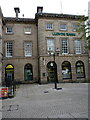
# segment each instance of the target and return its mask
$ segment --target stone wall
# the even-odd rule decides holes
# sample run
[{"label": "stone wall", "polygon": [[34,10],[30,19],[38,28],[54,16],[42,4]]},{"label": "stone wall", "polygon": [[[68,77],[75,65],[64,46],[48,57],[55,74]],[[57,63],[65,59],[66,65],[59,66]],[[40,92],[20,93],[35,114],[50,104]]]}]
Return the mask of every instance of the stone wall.
[{"label": "stone wall", "polygon": [[[54,61],[54,58],[53,57],[48,55],[47,50],[47,39],[49,38],[53,38],[55,41],[55,49],[59,48],[60,52],[58,56],[56,54],[55,59],[55,61],[57,65],[57,70],[58,82],[63,82],[62,77],[62,63],[65,61],[69,61],[71,63],[72,75],[72,80],[66,80],[69,81],[74,81],[78,82],[79,80],[78,78],[77,80],[76,73],[76,66],[75,66],[77,61],[82,61],[84,63],[85,67],[85,77],[86,75],[85,79],[80,79],[81,82],[88,79],[88,55],[86,50],[85,49],[85,40],[82,40],[81,43],[82,54],[76,55],[74,49],[74,41],[75,39],[79,39],[80,37],[80,36],[77,32],[73,32],[72,29],[73,24],[78,24],[79,21],[77,20],[68,19],[70,20],[63,19],[59,19],[55,18],[51,19],[41,18],[38,21],[38,39],[39,47],[38,45],[39,50],[40,62],[39,60],[40,64],[40,73],[41,83],[47,83],[48,72],[47,71],[47,63],[51,61]],[[70,54],[62,55],[61,50],[61,45],[60,40],[63,38],[67,38],[68,39],[68,43],[69,53]],[[73,33],[77,35],[75,36],[61,36],[59,35],[55,36],[51,33],[55,32],[62,33],[60,32],[69,33]],[[67,24],[68,28],[68,30],[66,31],[60,31],[59,28],[60,23],[64,23]],[[46,24],[48,23],[53,23],[53,29],[51,30],[46,30]]]},{"label": "stone wall", "polygon": [[[31,23],[25,23],[27,24],[20,22],[22,23],[14,22],[14,23],[10,21],[11,22],[6,22],[5,26],[4,24],[3,33],[3,51],[4,55],[3,68],[4,73],[3,74],[3,80],[5,80],[5,69],[6,65],[11,64],[14,66],[14,80],[19,81],[24,81],[24,68],[27,63],[31,64],[33,68],[33,80],[36,80],[34,79],[38,80],[38,64],[37,49],[37,32],[36,25]],[[6,57],[5,52],[5,43],[9,41],[12,41],[13,43],[13,57],[10,58]],[[30,57],[25,57],[24,50],[24,42],[32,42],[32,56]],[[6,27],[8,26],[12,26],[13,28],[13,34],[6,34]],[[31,27],[31,34],[29,35],[24,34],[24,28],[26,27]]]},{"label": "stone wall", "polygon": [[2,54],[3,56],[2,51],[2,15],[1,6],[0,9],[0,86],[2,82],[2,56],[3,58]]}]

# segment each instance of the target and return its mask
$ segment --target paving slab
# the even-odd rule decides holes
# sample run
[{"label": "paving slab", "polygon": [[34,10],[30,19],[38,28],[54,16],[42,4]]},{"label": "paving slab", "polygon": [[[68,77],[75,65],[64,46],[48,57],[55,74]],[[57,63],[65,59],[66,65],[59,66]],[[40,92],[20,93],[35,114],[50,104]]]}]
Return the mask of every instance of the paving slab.
[{"label": "paving slab", "polygon": [[61,83],[63,84],[58,84],[58,88],[63,88],[58,90],[54,89],[54,84],[47,84],[43,85],[35,84],[20,85],[20,88],[17,89],[15,97],[10,99],[6,99],[2,101],[2,117],[5,118],[46,118],[50,119],[51,118],[58,118],[56,119],[62,118],[60,119],[65,118],[75,119],[82,118],[88,118],[88,84],[86,83]]}]

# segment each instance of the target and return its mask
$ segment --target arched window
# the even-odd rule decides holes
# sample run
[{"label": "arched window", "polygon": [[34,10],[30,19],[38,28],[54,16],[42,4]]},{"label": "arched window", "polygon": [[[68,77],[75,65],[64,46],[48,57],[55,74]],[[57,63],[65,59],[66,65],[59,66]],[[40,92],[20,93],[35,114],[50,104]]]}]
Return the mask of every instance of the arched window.
[{"label": "arched window", "polygon": [[24,76],[25,80],[29,81],[32,80],[33,80],[33,74],[32,65],[28,63],[28,64],[25,65],[24,70]]},{"label": "arched window", "polygon": [[62,64],[62,78],[65,79],[71,79],[72,77],[71,69],[71,65],[70,62],[66,61],[65,60]]},{"label": "arched window", "polygon": [[54,61],[50,61],[50,63],[49,61],[47,65],[48,77],[48,82],[56,82],[54,81],[58,82],[57,75],[57,65]]},{"label": "arched window", "polygon": [[77,78],[85,78],[85,74],[84,63],[81,61],[77,61],[76,64],[76,70]]}]

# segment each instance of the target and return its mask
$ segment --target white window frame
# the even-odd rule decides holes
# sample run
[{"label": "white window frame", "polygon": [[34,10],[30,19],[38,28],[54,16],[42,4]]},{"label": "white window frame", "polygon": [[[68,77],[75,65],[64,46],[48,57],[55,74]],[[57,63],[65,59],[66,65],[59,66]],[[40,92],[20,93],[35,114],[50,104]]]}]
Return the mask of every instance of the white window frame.
[{"label": "white window frame", "polygon": [[25,42],[24,45],[24,53],[25,57],[32,57],[32,42]]},{"label": "white window frame", "polygon": [[[55,50],[55,43],[53,38],[48,38],[47,41],[47,52],[51,52],[49,51],[54,52]],[[50,44],[50,42],[51,42],[51,43]]]},{"label": "white window frame", "polygon": [[30,35],[31,33],[31,27],[25,27],[24,30],[24,34]]},{"label": "white window frame", "polygon": [[[66,24],[64,24],[60,24],[60,30],[65,31],[67,31],[67,27]],[[63,25],[66,27],[64,28],[62,28]]]},{"label": "white window frame", "polygon": [[[62,54],[68,54],[69,53],[68,48],[68,39],[62,39],[61,42],[62,50]],[[65,40],[66,42],[67,43],[64,42]],[[68,52],[65,52],[66,51]]]},{"label": "white window frame", "polygon": [[[74,41],[75,53],[76,54],[81,54],[82,53],[81,50],[81,40],[77,40],[79,39],[75,40]],[[79,43],[76,43],[77,42]]]},{"label": "white window frame", "polygon": [[[7,26],[6,29],[6,33],[9,34],[13,34],[13,28],[11,26]],[[7,29],[12,29],[10,31]]]},{"label": "white window frame", "polygon": [[[11,42],[7,42],[5,43],[6,49],[6,57],[12,57],[13,55],[13,43]],[[10,44],[12,44],[11,47],[10,49]]]},{"label": "white window frame", "polygon": [[46,30],[53,30],[53,23],[46,23]]}]

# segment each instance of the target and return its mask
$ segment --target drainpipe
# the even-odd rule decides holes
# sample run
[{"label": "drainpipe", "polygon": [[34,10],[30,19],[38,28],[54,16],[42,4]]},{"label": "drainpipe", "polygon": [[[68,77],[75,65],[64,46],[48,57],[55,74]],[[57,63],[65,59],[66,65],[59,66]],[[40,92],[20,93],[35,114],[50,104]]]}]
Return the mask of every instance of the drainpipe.
[{"label": "drainpipe", "polygon": [[[36,16],[35,20],[36,19],[37,32],[37,49],[38,61],[38,80],[39,84],[41,84],[40,71],[40,59],[39,61],[40,57],[39,51],[40,53],[39,49],[38,38],[38,18]],[[43,7],[38,6],[37,9],[37,14],[41,14],[43,11]]]},{"label": "drainpipe", "polygon": [[38,83],[41,84],[40,73],[40,63],[39,58],[40,58],[39,54],[39,50],[38,37],[38,19],[36,23],[37,31],[37,51],[38,63]]}]

